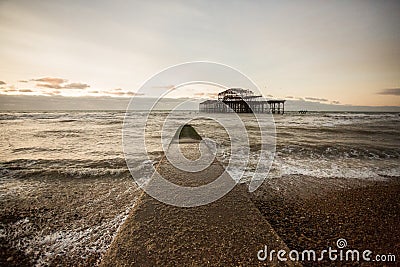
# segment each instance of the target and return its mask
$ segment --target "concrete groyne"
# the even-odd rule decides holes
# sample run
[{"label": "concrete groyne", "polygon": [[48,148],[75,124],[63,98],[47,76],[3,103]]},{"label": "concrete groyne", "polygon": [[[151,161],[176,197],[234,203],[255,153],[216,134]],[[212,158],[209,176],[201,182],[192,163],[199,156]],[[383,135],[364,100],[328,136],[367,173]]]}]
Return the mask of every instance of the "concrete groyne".
[{"label": "concrete groyne", "polygon": [[[247,189],[244,185],[237,185],[225,196],[210,204],[191,208],[183,208],[170,205],[161,202],[144,193],[135,206],[106,253],[103,257],[101,266],[259,266],[292,266],[292,262],[278,262],[275,254],[274,261],[259,261],[256,253],[267,245],[269,250],[289,249],[251,201]],[[217,160],[206,169],[199,172],[190,173],[177,169],[164,157],[157,166],[157,171],[165,178],[174,183],[189,186],[196,186],[209,183],[221,174],[228,175],[221,164]],[[186,142],[171,144],[179,146],[187,158],[194,158],[198,157],[199,138],[190,139],[190,134],[193,134],[194,129],[185,129],[180,136]]]}]

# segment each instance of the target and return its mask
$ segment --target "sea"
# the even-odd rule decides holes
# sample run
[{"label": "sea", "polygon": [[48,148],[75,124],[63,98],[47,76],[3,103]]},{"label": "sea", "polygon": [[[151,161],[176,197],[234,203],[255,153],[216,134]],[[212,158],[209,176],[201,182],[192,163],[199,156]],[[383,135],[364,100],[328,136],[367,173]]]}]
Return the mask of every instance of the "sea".
[{"label": "sea", "polygon": [[[21,251],[33,259],[36,266],[45,265],[62,255],[87,259],[94,253],[98,259],[109,245],[119,226],[123,222],[141,191],[137,187],[128,169],[124,154],[123,143],[124,111],[55,111],[36,112],[0,112],[0,201],[3,214],[10,213],[8,203],[12,203],[17,211],[22,198],[35,199],[40,190],[52,190],[45,186],[34,186],[45,183],[56,183],[58,188],[69,181],[87,186],[92,183],[91,192],[101,191],[106,185],[110,194],[132,188],[129,194],[116,194],[115,203],[121,203],[121,197],[132,198],[122,206],[108,204],[106,208],[111,215],[103,220],[93,220],[84,228],[76,229],[75,218],[64,219],[63,223],[56,229],[42,230],[40,224],[32,230],[28,230],[34,220],[31,214],[20,214],[14,219],[1,218],[0,227],[0,237],[10,246]],[[380,180],[400,176],[400,113],[338,112],[309,112],[305,114],[294,112],[288,112],[283,115],[273,115],[276,132],[276,147],[271,168],[263,173],[266,179],[295,176],[311,176],[323,179],[338,178]],[[184,121],[197,116],[191,123],[200,135],[213,141],[219,161],[225,166],[229,165],[231,139],[223,128],[196,111],[181,111],[174,119],[178,121]],[[162,134],[161,129],[168,111],[154,111],[145,132],[147,157],[139,156],[132,159],[131,166],[146,171],[146,166],[157,164],[164,154],[160,141]],[[249,163],[244,167],[238,164],[238,172],[245,171],[239,182],[248,183],[256,168],[261,145],[254,117],[243,113],[240,117],[246,124],[250,148]],[[129,113],[130,121],[141,120],[147,113],[138,111]],[[92,196],[85,207],[105,200],[104,196]],[[78,216],[79,225],[85,225],[87,218]],[[231,115],[233,124],[233,114],[223,114],[228,125]],[[110,237],[100,242],[95,238],[102,238],[105,232]],[[41,240],[37,233],[46,234]],[[92,233],[92,229],[97,229],[98,235]],[[20,229],[33,232],[28,234]],[[138,141],[137,147],[144,145]],[[20,192],[30,192],[28,196]]]},{"label": "sea", "polygon": [[[125,112],[111,111],[73,111],[69,112],[0,112],[0,171],[1,178],[50,175],[70,177],[78,176],[101,177],[122,174],[129,176],[123,152],[122,139],[122,130]],[[371,178],[400,175],[400,167],[398,162],[400,154],[400,117],[398,113],[340,113],[310,112],[305,115],[294,113],[274,116],[276,131],[276,152],[273,166],[268,175],[272,177],[296,174],[316,176],[320,177]],[[224,129],[216,127],[206,119],[200,119],[190,122],[200,134],[216,142],[221,163],[228,163],[230,148],[229,136],[222,134]],[[163,153],[160,143],[161,133],[160,127],[153,127],[146,136],[147,149],[150,159],[155,163],[162,157]],[[162,126],[167,112],[158,111],[152,117],[152,124]],[[251,143],[252,135],[258,135],[257,131],[248,131],[251,151],[257,159],[257,144]],[[182,111],[180,119],[184,120],[200,115],[192,111]],[[148,164],[149,158],[138,158],[136,165]],[[253,118],[244,114],[240,118],[251,123]],[[138,112],[128,116],[144,116],[147,114]]]}]

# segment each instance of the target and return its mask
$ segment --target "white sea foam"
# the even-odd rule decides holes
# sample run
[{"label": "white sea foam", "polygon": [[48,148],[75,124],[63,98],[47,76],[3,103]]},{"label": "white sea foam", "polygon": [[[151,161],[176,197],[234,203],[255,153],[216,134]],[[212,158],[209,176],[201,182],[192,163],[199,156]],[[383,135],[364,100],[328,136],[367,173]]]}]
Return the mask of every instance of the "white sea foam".
[{"label": "white sea foam", "polygon": [[[35,266],[48,266],[56,256],[62,256],[86,258],[94,253],[98,253],[103,254],[108,248],[119,229],[128,216],[130,210],[130,206],[125,211],[111,219],[92,227],[83,227],[66,230],[59,230],[43,236],[40,231],[34,236],[24,236],[28,233],[34,232],[34,227],[32,222],[27,218],[22,219],[11,226],[8,230],[12,232],[14,238],[20,236],[14,244],[15,248],[25,252],[28,255],[36,255]],[[3,233],[4,236],[10,237]]]}]

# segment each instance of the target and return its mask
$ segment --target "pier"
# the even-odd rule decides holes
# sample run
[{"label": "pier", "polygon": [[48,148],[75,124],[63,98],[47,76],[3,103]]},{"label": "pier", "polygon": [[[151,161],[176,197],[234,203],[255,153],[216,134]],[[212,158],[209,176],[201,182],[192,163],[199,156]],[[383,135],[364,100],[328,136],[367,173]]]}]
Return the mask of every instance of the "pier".
[{"label": "pier", "polygon": [[229,113],[233,112],[240,113],[265,113],[280,114],[284,114],[284,106],[285,100],[268,100],[264,99],[261,95],[256,95],[250,90],[238,88],[230,88],[218,94],[218,100],[207,100],[199,104],[199,109],[201,112],[212,113]]},{"label": "pier", "polygon": [[270,108],[270,112],[274,114],[284,114],[284,104],[285,100],[268,100],[267,103],[269,104]]}]

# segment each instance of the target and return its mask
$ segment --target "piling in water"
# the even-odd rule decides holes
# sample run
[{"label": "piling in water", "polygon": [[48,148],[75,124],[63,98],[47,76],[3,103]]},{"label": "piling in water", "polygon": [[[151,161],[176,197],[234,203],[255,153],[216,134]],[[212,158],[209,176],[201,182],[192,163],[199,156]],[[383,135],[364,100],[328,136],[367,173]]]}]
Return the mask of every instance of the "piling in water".
[{"label": "piling in water", "polygon": [[185,124],[179,128],[175,135],[175,139],[187,139],[198,140],[202,140],[202,138],[192,126],[188,124]]}]

